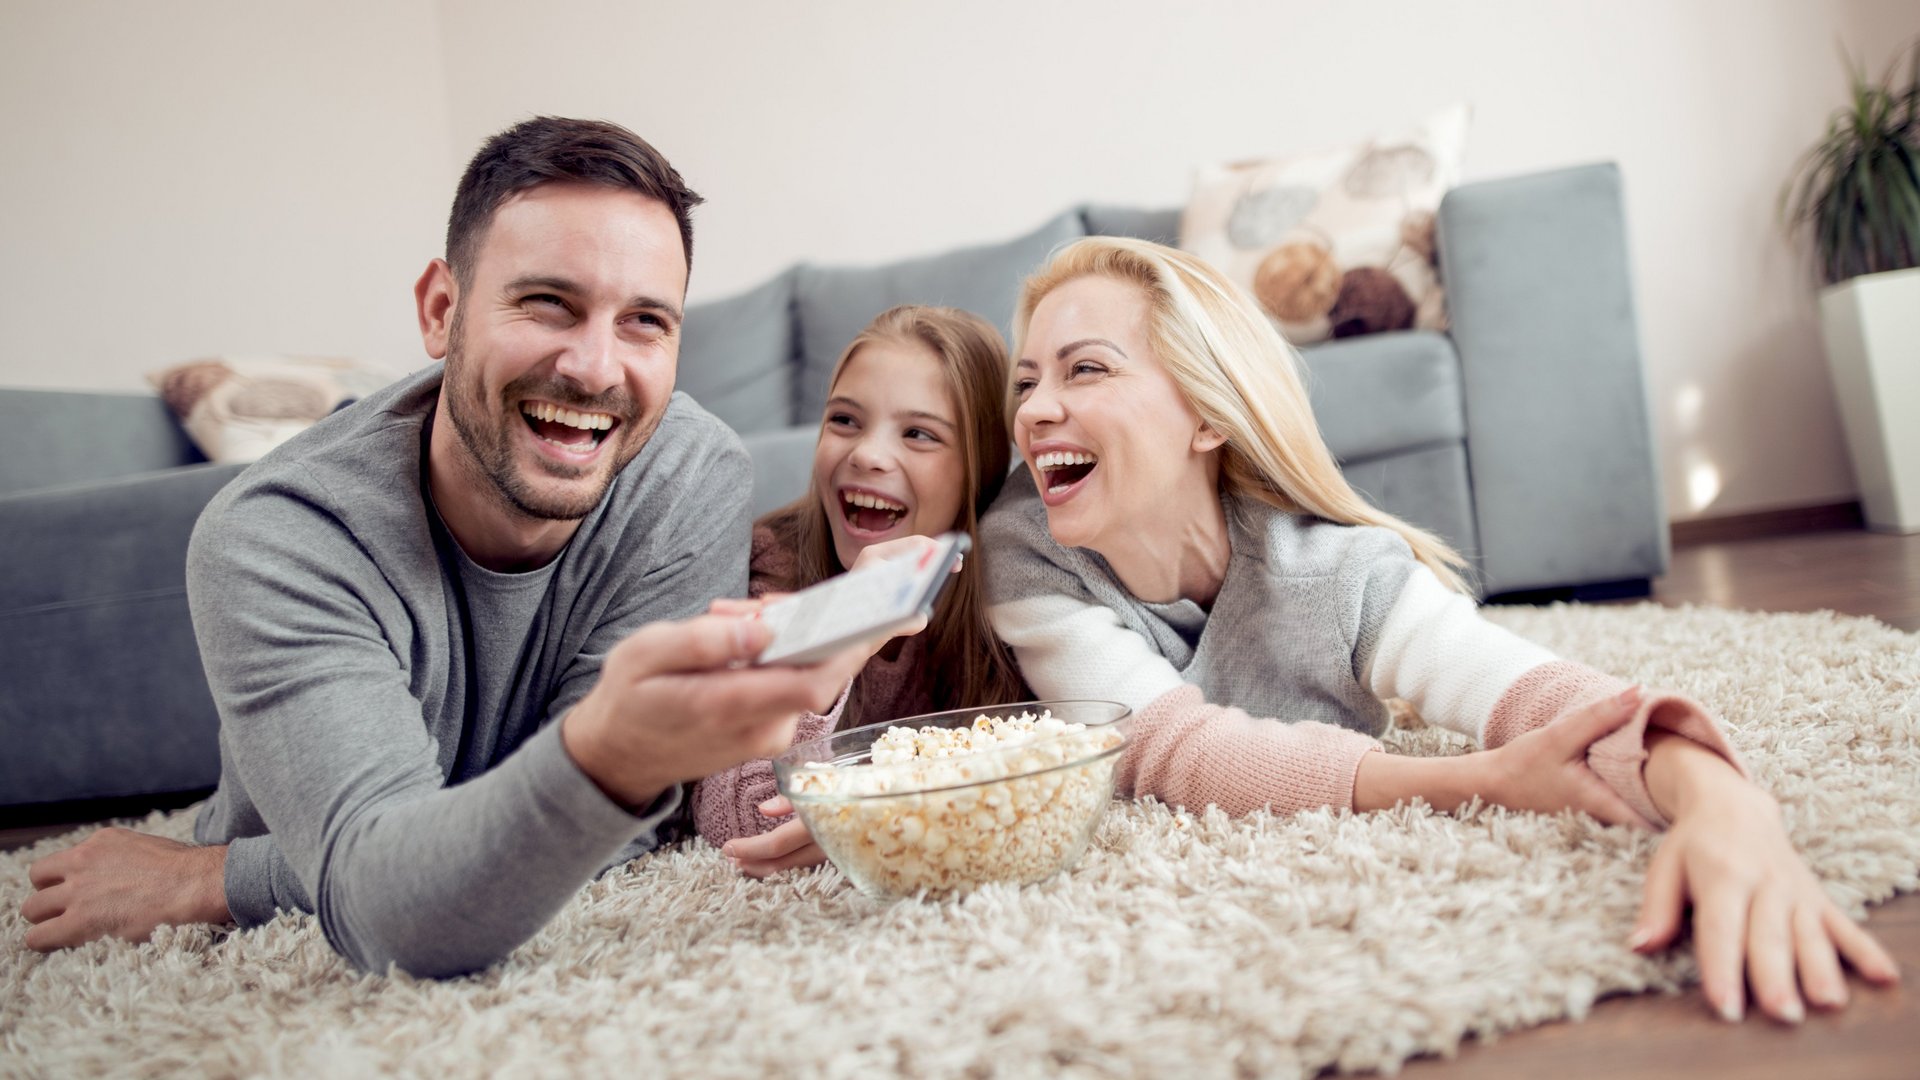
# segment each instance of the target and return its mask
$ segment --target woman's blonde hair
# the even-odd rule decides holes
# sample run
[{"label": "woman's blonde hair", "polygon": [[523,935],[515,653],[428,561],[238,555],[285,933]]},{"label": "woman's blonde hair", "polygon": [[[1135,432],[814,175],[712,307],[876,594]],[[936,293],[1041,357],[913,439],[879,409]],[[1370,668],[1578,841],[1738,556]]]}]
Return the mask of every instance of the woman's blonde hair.
[{"label": "woman's blonde hair", "polygon": [[[981,317],[957,308],[902,304],[879,315],[848,344],[833,369],[829,386],[837,383],[848,362],[866,345],[901,342],[927,348],[939,363],[955,418],[963,466],[961,511],[953,527],[977,539],[979,520],[1001,489],[1011,462],[1010,440],[1002,406],[1008,380],[1008,357],[1002,335]],[[976,546],[940,597],[926,631],[930,695],[937,709],[986,707],[1018,701],[1028,696],[1009,649],[992,631],[986,617],[983,582],[984,564],[992,556]],[[795,581],[777,583],[783,590],[803,588],[845,571],[835,549],[822,493],[811,478],[806,495],[760,519],[784,546],[795,553]],[[857,678],[840,724],[843,728],[897,717],[864,717]]]},{"label": "woman's blonde hair", "polygon": [[1202,421],[1225,439],[1220,482],[1229,494],[1261,500],[1286,512],[1309,514],[1339,524],[1380,526],[1405,538],[1417,558],[1454,591],[1469,592],[1462,574],[1467,562],[1441,538],[1372,506],[1348,484],[1319,431],[1300,374],[1301,360],[1252,299],[1207,263],[1187,253],[1145,241],[1116,237],[1087,237],[1062,248],[1024,283],[1014,322],[1016,356],[1023,354],[1032,313],[1044,297],[1066,282],[1091,275],[1139,285],[1149,299],[1148,341]]}]

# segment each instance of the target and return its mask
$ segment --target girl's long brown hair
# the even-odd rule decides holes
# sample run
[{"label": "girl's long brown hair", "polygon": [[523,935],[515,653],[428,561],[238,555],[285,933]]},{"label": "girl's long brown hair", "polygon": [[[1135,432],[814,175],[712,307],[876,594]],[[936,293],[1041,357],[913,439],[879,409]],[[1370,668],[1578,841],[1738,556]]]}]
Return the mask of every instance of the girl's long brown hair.
[{"label": "girl's long brown hair", "polygon": [[[881,314],[850,342],[835,365],[829,385],[836,383],[849,360],[865,345],[896,341],[926,347],[940,363],[951,403],[957,413],[964,491],[957,529],[977,539],[979,520],[1001,489],[1011,462],[1011,446],[1003,405],[1010,366],[1002,336],[985,319],[956,308],[902,304]],[[1028,696],[1010,651],[991,630],[985,614],[982,565],[991,555],[976,546],[966,557],[961,571],[942,593],[926,631],[931,696],[937,710],[986,707],[1018,701]],[[821,492],[811,478],[805,495],[759,520],[795,558],[795,581],[779,583],[786,589],[802,589],[846,570],[839,563]],[[839,724],[843,728],[897,718],[862,716],[858,678]]]}]

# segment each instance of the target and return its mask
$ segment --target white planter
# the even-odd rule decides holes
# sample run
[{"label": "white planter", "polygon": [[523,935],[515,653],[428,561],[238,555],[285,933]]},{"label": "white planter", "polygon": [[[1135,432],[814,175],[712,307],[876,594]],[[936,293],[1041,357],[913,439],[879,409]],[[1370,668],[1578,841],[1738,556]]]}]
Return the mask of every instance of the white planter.
[{"label": "white planter", "polygon": [[1881,531],[1920,532],[1920,268],[1862,276],[1824,289],[1819,297],[1824,343],[1868,527]]}]

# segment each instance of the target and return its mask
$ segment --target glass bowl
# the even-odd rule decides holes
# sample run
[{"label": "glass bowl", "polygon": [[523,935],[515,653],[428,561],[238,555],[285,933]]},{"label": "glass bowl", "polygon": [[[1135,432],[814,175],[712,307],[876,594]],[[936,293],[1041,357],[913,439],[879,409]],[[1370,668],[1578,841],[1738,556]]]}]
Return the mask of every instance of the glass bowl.
[{"label": "glass bowl", "polygon": [[[1031,883],[1070,868],[1082,854],[1112,796],[1117,760],[1129,737],[1130,708],[1112,701],[1056,700],[942,712],[850,729],[797,745],[773,761],[776,782],[825,854],[857,888],[872,896],[953,895],[989,882]],[[979,718],[1015,718],[1023,713],[1083,726],[1080,730],[1042,736],[977,752],[878,764],[871,762],[874,744],[890,729],[972,729]]]}]

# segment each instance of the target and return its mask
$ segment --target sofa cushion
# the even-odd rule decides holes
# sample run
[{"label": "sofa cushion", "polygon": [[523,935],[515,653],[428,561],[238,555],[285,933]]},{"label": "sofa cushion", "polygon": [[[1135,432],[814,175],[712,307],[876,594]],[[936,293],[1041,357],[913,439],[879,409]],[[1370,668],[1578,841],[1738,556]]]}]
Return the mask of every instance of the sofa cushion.
[{"label": "sofa cushion", "polygon": [[1331,450],[1343,464],[1420,447],[1462,440],[1466,432],[1459,358],[1450,339],[1438,333],[1411,331],[1342,340],[1302,350],[1312,407]]},{"label": "sofa cushion", "polygon": [[801,359],[795,423],[816,423],[825,401],[832,368],[849,341],[877,315],[894,306],[906,303],[945,305],[972,311],[1007,333],[1020,284],[1058,245],[1086,234],[1079,213],[1069,210],[1027,235],[999,244],[959,249],[936,256],[864,268],[801,266],[798,271],[796,298]]},{"label": "sofa cushion", "polygon": [[1445,330],[1443,300],[1435,268],[1434,218],[1445,191],[1458,181],[1469,111],[1462,104],[1443,111],[1410,130],[1340,148],[1261,161],[1246,161],[1199,170],[1182,224],[1180,246],[1213,264],[1257,299],[1295,344],[1412,328]]},{"label": "sofa cushion", "polygon": [[742,441],[750,457],[753,471],[752,514],[757,518],[802,496],[810,481],[819,426],[808,424],[745,435]]},{"label": "sofa cushion", "polygon": [[6,451],[0,454],[0,495],[133,474],[206,461],[160,398],[152,394],[132,394],[0,389],[0,431],[6,432]]},{"label": "sofa cushion", "polygon": [[402,372],[343,357],[264,355],[203,358],[181,362],[148,374],[148,378],[204,455],[214,462],[229,464],[253,462],[340,408],[381,389]]},{"label": "sofa cushion", "polygon": [[0,747],[0,805],[139,795],[211,787],[219,777],[218,719],[205,679],[187,608],[184,556],[193,525],[207,502],[244,467],[239,465],[202,465],[0,496],[0,610]]},{"label": "sofa cushion", "polygon": [[1433,531],[1471,561],[1469,576],[1477,588],[1481,585],[1479,544],[1465,446],[1458,441],[1395,453],[1347,464],[1342,471],[1347,482],[1374,506],[1419,527]]},{"label": "sofa cushion", "polygon": [[792,306],[795,275],[791,268],[758,287],[728,298],[690,306],[683,327],[676,386],[739,433],[778,429],[792,422],[795,345]]},{"label": "sofa cushion", "polygon": [[1157,210],[1101,205],[1088,205],[1081,209],[1083,224],[1088,235],[1131,237],[1171,246],[1178,246],[1182,215],[1181,208]]}]

